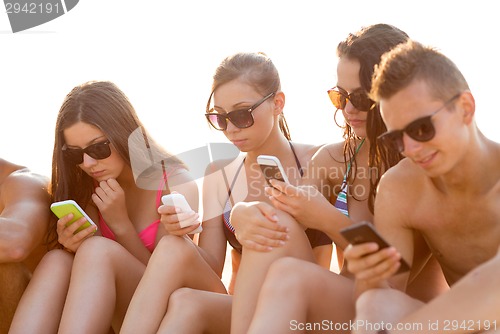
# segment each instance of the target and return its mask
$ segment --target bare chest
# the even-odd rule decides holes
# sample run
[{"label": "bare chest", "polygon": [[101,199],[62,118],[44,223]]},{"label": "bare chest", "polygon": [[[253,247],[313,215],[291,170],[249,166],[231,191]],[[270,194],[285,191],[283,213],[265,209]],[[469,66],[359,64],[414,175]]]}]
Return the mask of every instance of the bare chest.
[{"label": "bare chest", "polygon": [[466,198],[444,198],[437,196],[431,196],[421,202],[416,211],[416,218],[413,222],[416,229],[422,231],[425,238],[431,250],[441,265],[448,282],[452,284],[477,266],[493,257],[496,253],[500,242],[500,194],[487,194],[489,195]]}]

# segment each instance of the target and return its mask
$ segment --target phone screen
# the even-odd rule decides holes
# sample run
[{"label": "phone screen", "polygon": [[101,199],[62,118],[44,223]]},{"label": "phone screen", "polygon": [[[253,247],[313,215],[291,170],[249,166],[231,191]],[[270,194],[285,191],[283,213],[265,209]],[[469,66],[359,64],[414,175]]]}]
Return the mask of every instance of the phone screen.
[{"label": "phone screen", "polygon": [[269,180],[274,179],[285,182],[285,181],[280,170],[278,166],[266,165],[262,165],[261,163],[260,167],[269,185]]},{"label": "phone screen", "polygon": [[[378,233],[374,228],[372,224],[366,222],[362,222],[348,227],[339,231],[345,238],[349,242],[354,245],[370,242],[374,242],[378,244],[380,250],[381,249],[386,248],[390,246]],[[411,269],[404,259],[401,259],[401,265],[396,273],[397,274],[405,272]]]}]

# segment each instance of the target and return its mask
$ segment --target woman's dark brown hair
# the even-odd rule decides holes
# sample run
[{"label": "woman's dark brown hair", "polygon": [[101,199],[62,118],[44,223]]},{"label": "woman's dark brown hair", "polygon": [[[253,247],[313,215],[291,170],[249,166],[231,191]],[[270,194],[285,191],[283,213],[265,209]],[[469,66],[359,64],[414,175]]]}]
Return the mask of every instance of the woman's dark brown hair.
[{"label": "woman's dark brown hair", "polygon": [[[73,199],[83,208],[91,204],[91,196],[95,187],[94,180],[78,166],[65,160],[62,153],[65,145],[64,130],[79,122],[85,123],[94,126],[103,132],[106,137],[125,163],[132,167],[131,156],[135,159],[142,158],[140,154],[130,154],[131,147],[130,140],[137,132],[141,133],[149,149],[157,156],[161,153],[168,162],[170,168],[177,165],[185,168],[184,164],[173,155],[164,150],[147,135],[143,125],[138,118],[135,110],[127,97],[114,83],[106,81],[91,81],[74,87],[64,100],[58,114],[55,130],[55,137],[52,164],[52,175],[49,190],[53,201]],[[53,245],[57,239],[55,219],[51,224],[49,231],[48,242]]]},{"label": "woman's dark brown hair", "polygon": [[[357,32],[349,35],[346,39],[340,42],[337,48],[337,56],[340,58],[344,57],[353,60],[357,60],[360,64],[359,77],[362,89],[369,94],[371,89],[372,79],[375,66],[380,62],[382,55],[401,43],[405,43],[409,38],[407,34],[401,30],[391,25],[385,24],[376,24],[363,28]],[[401,158],[400,154],[396,152],[392,152],[381,146],[377,142],[377,137],[386,131],[386,127],[381,117],[378,105],[376,105],[368,112],[366,125],[367,131],[367,139],[370,143],[369,161],[370,175],[370,191],[368,201],[369,209],[373,213],[376,189],[383,173],[388,169],[398,163]],[[348,184],[352,184],[356,175],[356,166],[355,151],[360,142],[360,138],[356,137],[354,131],[347,123],[344,127],[343,139],[345,139],[344,152],[344,158],[347,171],[347,164],[351,162],[351,168],[347,177]]]}]

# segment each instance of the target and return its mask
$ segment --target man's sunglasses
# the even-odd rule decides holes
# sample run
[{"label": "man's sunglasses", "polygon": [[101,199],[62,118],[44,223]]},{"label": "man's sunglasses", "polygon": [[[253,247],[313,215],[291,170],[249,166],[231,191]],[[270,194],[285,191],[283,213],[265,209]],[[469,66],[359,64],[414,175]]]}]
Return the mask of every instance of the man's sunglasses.
[{"label": "man's sunglasses", "polygon": [[211,126],[218,130],[223,131],[227,130],[227,120],[231,121],[232,124],[238,128],[248,128],[254,124],[254,120],[252,112],[264,102],[271,97],[275,95],[275,93],[270,93],[257,102],[248,109],[240,109],[232,111],[228,113],[217,113],[213,108],[208,111],[205,115],[207,119]]},{"label": "man's sunglasses", "polygon": [[110,141],[106,139],[106,141],[101,142],[90,145],[83,149],[75,149],[67,148],[65,144],[62,150],[64,159],[68,161],[73,164],[79,165],[79,164],[83,163],[84,157],[84,153],[88,155],[94,159],[100,160],[108,158],[111,154]]},{"label": "man's sunglasses", "polygon": [[335,87],[327,91],[330,99],[333,104],[337,109],[344,110],[348,101],[359,111],[369,111],[375,103],[374,101],[369,98],[366,92],[359,90],[353,92],[349,94],[343,89],[339,87]]},{"label": "man's sunglasses", "polygon": [[379,142],[390,149],[395,150],[401,153],[404,151],[404,145],[403,136],[405,132],[410,138],[420,142],[426,142],[432,140],[436,134],[436,130],[432,122],[432,117],[436,115],[440,111],[446,108],[448,104],[449,104],[462,95],[460,93],[447,100],[440,108],[429,115],[415,120],[407,125],[404,129],[387,132],[378,137]]}]

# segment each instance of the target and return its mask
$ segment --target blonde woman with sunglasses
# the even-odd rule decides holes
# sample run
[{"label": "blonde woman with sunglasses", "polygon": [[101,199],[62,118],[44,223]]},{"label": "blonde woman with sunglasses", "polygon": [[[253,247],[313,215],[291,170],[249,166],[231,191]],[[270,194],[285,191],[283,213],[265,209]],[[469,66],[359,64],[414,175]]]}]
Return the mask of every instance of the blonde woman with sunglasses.
[{"label": "blonde woman with sunglasses", "polygon": [[131,297],[145,269],[152,252],[161,238],[167,233],[160,221],[160,216],[157,210],[162,196],[174,190],[184,193],[193,208],[198,207],[198,189],[183,163],[174,157],[149,138],[132,105],[123,92],[114,83],[103,81],[85,83],[74,88],[66,97],[59,112],[56,124],[51,185],[50,190],[53,202],[71,199],[77,202],[96,224],[78,231],[87,221],[82,218],[69,225],[72,215],[66,215],[56,221],[55,215],[51,225],[50,240],[58,248],[47,253],[38,266],[16,312],[10,333],[105,333],[111,329],[118,334]]},{"label": "blonde woman with sunglasses", "polygon": [[[343,264],[343,251],[349,244],[339,233],[340,229],[362,221],[373,221],[373,205],[377,184],[385,171],[399,162],[401,155],[378,144],[377,137],[386,131],[377,106],[368,96],[371,86],[371,78],[375,67],[385,52],[408,40],[406,33],[388,24],[375,24],[350,35],[338,45],[337,85],[327,92],[337,111],[342,111],[345,121],[343,143],[331,144],[321,148],[306,168],[305,179],[306,186],[294,187],[275,180],[266,192],[274,206],[263,203],[241,203],[233,209],[233,219],[237,222],[236,231],[244,249],[241,272],[250,271],[261,259],[270,247],[273,253],[294,238],[281,228],[299,223],[307,227],[322,230],[330,236],[336,245],[339,258],[340,275],[326,270],[309,261],[291,257],[275,261],[271,266],[260,292],[252,288],[252,283],[243,279],[236,282],[232,314],[232,333],[262,332],[283,333],[305,330],[308,324],[326,322],[337,324],[347,323],[354,318],[353,289],[353,280]],[[428,261],[429,257],[422,257],[415,266],[409,291],[419,299],[426,300],[448,288],[435,261]],[[280,210],[287,212],[294,219],[281,218],[277,221],[270,218]],[[258,302],[250,306],[248,302],[248,294],[259,294]],[[421,238],[416,241],[423,248],[416,251],[423,251],[426,246]],[[342,327],[332,329],[341,332],[350,332],[349,328]],[[247,224],[251,216],[254,224]]]},{"label": "blonde woman with sunglasses", "polygon": [[[239,267],[241,258],[241,246],[235,237],[230,214],[232,206],[241,201],[268,201],[264,192],[266,181],[257,163],[258,155],[273,155],[279,158],[287,174],[291,184],[297,185],[301,182],[302,166],[306,165],[319,147],[292,142],[283,114],[285,95],[282,91],[278,71],[269,57],[262,53],[238,53],[224,59],[215,72],[212,88],[205,115],[210,125],[223,133],[243,154],[231,161],[217,161],[208,167],[204,181],[203,202],[204,214],[201,234],[199,240],[199,247],[193,247],[172,234],[182,235],[192,232],[200,223],[181,229],[180,222],[192,222],[197,219],[196,213],[175,215],[175,207],[161,206],[162,219],[171,235],[165,237],[154,252],[128,310],[122,333],[152,332],[201,333],[229,333],[231,306],[231,296],[227,294],[220,280],[225,259],[227,242],[232,248],[233,277],[228,290],[231,294],[235,278],[240,279]],[[321,264],[327,269],[330,264],[332,249],[331,240],[323,233],[295,226],[290,232],[303,242],[289,253]],[[263,261],[250,275],[252,280],[264,276],[267,264]],[[149,311],[144,315],[143,308],[147,303]],[[158,287],[162,287],[162,292],[158,294]]]}]

